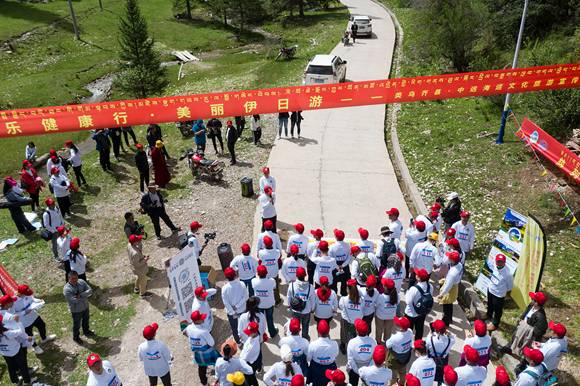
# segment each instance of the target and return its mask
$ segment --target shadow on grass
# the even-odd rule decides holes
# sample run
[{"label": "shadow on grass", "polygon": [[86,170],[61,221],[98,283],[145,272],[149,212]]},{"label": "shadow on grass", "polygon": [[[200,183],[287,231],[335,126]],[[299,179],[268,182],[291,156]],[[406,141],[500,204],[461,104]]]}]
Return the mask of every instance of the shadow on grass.
[{"label": "shadow on grass", "polygon": [[4,17],[8,17],[14,19],[23,19],[37,23],[40,23],[48,25],[57,21],[54,27],[72,32],[72,25],[68,20],[61,18],[61,16],[55,13],[42,9],[39,7],[23,2],[11,1],[8,1],[0,3],[0,12]]},{"label": "shadow on grass", "polygon": [[38,379],[47,384],[52,384],[54,385],[61,384],[62,380],[62,374],[72,372],[76,367],[75,358],[76,354],[62,350],[59,346],[53,343],[42,345],[45,352],[44,354],[37,356],[38,360],[42,363],[42,371],[37,372],[35,375]]},{"label": "shadow on grass", "polygon": [[[211,28],[217,31],[226,31],[236,36],[238,42],[245,44],[262,42],[265,38],[262,34],[256,32],[245,30],[240,34],[239,28],[229,25],[225,25],[221,22],[214,20],[208,20],[194,17],[191,19],[180,19],[176,21],[188,27],[190,26],[195,29],[200,28]],[[200,47],[192,47],[195,49]]]},{"label": "shadow on grass", "polygon": [[349,18],[342,12],[348,7],[344,6],[339,6],[320,11],[320,13],[312,14],[307,14],[303,17],[297,16],[287,16],[281,19],[282,27],[310,27],[322,22],[327,21],[333,22],[339,20],[345,20],[345,25]]}]

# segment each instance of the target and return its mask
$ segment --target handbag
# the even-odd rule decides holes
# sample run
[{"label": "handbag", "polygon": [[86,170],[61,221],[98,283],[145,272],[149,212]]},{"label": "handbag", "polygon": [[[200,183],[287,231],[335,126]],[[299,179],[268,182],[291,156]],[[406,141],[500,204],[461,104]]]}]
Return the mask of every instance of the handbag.
[{"label": "handbag", "polygon": [[46,229],[42,229],[40,233],[40,237],[44,240],[46,241],[50,241],[52,238],[53,233],[49,231]]}]

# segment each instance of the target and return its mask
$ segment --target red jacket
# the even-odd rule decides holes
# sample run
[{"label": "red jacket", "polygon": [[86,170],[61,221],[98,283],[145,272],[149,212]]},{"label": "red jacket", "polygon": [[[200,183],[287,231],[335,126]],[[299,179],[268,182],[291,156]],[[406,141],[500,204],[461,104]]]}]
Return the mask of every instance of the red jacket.
[{"label": "red jacket", "polygon": [[38,176],[36,170],[32,167],[31,166],[30,170],[33,174],[29,174],[26,169],[23,168],[21,171],[21,184],[25,184],[26,185],[26,189],[25,190],[29,193],[34,194],[37,192],[38,188],[37,184],[36,179]]}]

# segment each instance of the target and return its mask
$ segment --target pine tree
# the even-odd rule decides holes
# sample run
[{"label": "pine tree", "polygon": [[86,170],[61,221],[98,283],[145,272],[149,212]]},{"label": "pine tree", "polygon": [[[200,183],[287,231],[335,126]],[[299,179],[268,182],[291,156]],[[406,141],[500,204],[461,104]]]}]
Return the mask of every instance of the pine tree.
[{"label": "pine tree", "polygon": [[141,13],[137,4],[137,0],[127,0],[126,4],[125,15],[120,21],[120,36],[119,41],[120,45],[121,73],[117,82],[118,86],[124,91],[138,98],[143,98],[160,93],[164,90],[168,83],[166,79],[166,70],[161,67],[161,62],[159,54],[153,48],[154,44],[154,40],[149,37],[146,22]]}]

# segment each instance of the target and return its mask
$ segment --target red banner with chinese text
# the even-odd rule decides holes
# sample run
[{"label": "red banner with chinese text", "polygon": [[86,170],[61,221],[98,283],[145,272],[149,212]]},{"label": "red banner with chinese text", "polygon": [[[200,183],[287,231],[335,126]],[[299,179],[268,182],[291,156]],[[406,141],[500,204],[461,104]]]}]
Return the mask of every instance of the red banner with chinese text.
[{"label": "red banner with chinese text", "polygon": [[534,149],[550,161],[579,184],[580,184],[580,158],[530,120],[526,117],[521,125],[520,129],[515,134],[522,139]]},{"label": "red banner with chinese text", "polygon": [[309,110],[369,105],[481,96],[510,93],[517,93],[580,87],[580,63],[525,68],[380,80],[375,80],[326,85],[313,85],[190,95],[62,106],[0,111],[0,137],[22,136],[58,132],[86,130],[153,123],[159,123],[242,115],[275,113],[283,111]]},{"label": "red banner with chinese text", "polygon": [[8,273],[2,265],[0,265],[0,289],[3,294],[11,295],[12,296],[16,294],[18,285],[11,275]]}]

